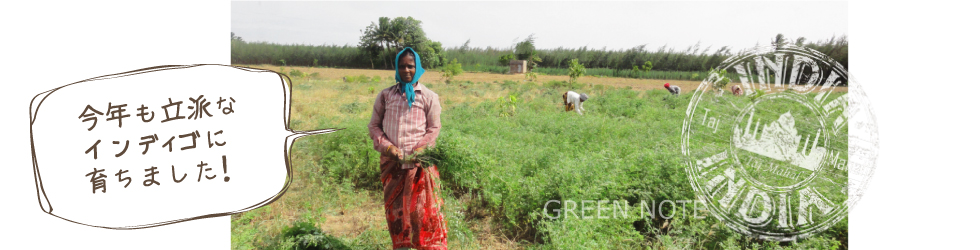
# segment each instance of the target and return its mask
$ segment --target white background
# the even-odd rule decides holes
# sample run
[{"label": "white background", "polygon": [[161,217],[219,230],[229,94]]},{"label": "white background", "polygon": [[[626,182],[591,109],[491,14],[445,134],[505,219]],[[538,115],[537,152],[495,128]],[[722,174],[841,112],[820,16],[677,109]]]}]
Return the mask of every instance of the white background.
[{"label": "white background", "polygon": [[[978,58],[976,32],[979,21],[974,6],[933,1],[909,3],[855,1],[849,4],[850,71],[869,96],[878,119],[881,148],[876,171],[863,198],[851,212],[849,241],[851,249],[942,248],[967,247],[975,237],[980,211],[974,206],[980,169],[977,163],[978,145],[977,110],[980,85],[973,62]],[[155,228],[123,231],[92,228],[67,222],[41,212],[37,203],[31,161],[28,110],[30,100],[35,94],[63,85],[88,78],[154,66],[176,64],[229,63],[229,3],[221,1],[182,3],[31,3],[22,1],[0,7],[0,21],[3,37],[0,41],[0,52],[3,115],[0,151],[3,169],[0,231],[1,248],[224,249],[230,247],[229,217],[199,220]],[[805,18],[820,18],[816,13]]]}]

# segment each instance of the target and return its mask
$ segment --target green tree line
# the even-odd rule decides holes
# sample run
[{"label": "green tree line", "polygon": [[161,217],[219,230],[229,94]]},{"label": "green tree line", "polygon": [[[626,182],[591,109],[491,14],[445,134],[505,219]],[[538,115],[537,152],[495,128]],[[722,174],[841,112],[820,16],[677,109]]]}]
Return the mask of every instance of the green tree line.
[{"label": "green tree line", "polygon": [[[461,64],[464,70],[503,73],[507,72],[506,62],[511,59],[528,60],[531,67],[544,74],[568,75],[567,69],[574,58],[587,69],[598,69],[586,74],[620,77],[686,79],[697,79],[728,58],[739,53],[726,46],[718,48],[702,47],[699,43],[680,50],[663,46],[651,50],[645,45],[639,45],[632,48],[616,50],[590,47],[541,49],[535,48],[533,35],[509,47],[501,48],[488,47],[484,48],[470,47],[469,41],[458,47],[444,48],[440,42],[429,40],[422,28],[422,21],[409,17],[381,18],[376,22],[372,22],[363,31],[357,46],[280,44],[264,42],[249,42],[231,33],[231,59],[233,64],[267,64],[297,66],[320,66],[344,68],[386,69],[392,68],[395,55],[405,47],[412,47],[422,55],[423,67],[433,69],[443,66],[450,60],[455,59]],[[809,43],[805,38],[789,39],[780,33],[771,42],[775,47],[792,43],[798,46],[810,48],[825,54],[847,68],[847,36],[841,36]]]},{"label": "green tree line", "polygon": [[[631,70],[635,66],[641,68],[646,65],[648,70],[665,71],[690,71],[705,72],[719,65],[729,57],[739,53],[732,51],[730,47],[726,46],[714,49],[696,44],[681,50],[669,48],[665,45],[650,51],[646,45],[640,45],[629,49],[611,50],[604,48],[590,48],[586,46],[574,48],[537,49],[537,54],[541,59],[537,67],[550,68],[567,68],[572,60],[576,59],[587,68],[603,68],[617,70]],[[457,58],[463,65],[494,65],[502,63],[501,57],[513,56],[520,46],[508,48],[477,48],[469,47],[468,42],[462,46],[446,48],[446,58]],[[847,68],[847,52],[848,42],[846,36],[841,36],[815,42],[806,42],[805,38],[796,39],[795,45],[810,48],[827,55]],[[772,43],[777,46],[788,44],[788,40],[782,34],[778,34]]]}]

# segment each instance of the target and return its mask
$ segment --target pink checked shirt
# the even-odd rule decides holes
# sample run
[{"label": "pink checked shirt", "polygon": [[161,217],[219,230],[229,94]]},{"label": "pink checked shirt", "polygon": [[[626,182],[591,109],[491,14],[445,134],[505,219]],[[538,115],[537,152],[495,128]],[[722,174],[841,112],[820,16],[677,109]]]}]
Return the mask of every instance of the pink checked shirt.
[{"label": "pink checked shirt", "polygon": [[[371,119],[368,126],[369,131],[375,150],[383,154],[389,145],[394,145],[406,156],[412,154],[415,149],[429,146],[433,146],[441,128],[440,116],[441,112],[440,102],[437,94],[427,88],[421,83],[415,83],[414,88],[416,95],[411,108],[409,108],[404,94],[394,85],[381,91],[376,98]],[[402,169],[415,168],[414,164],[406,163],[402,165]]]}]

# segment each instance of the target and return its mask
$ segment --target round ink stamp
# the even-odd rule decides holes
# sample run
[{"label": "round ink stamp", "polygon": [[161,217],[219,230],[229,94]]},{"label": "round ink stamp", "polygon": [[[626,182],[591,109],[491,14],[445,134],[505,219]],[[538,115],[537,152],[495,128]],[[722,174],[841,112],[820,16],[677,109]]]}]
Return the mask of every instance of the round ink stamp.
[{"label": "round ink stamp", "polygon": [[775,47],[760,47],[731,57],[710,73],[695,91],[688,106],[682,132],[682,151],[687,160],[686,170],[694,191],[710,213],[737,232],[770,240],[788,241],[804,238],[834,226],[847,216],[849,210],[860,197],[873,171],[878,147],[877,128],[873,112],[864,93],[843,66],[815,50],[789,45]]}]

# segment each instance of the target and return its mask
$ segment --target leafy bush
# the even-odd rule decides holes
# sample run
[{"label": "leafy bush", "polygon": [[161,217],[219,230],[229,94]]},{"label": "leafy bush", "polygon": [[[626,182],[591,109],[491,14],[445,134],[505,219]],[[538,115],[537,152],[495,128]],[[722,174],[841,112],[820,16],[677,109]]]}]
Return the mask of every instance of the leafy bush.
[{"label": "leafy bush", "polygon": [[342,132],[333,133],[329,136],[311,138],[311,150],[318,153],[320,157],[318,164],[327,179],[334,180],[338,183],[349,182],[356,187],[380,190],[380,184],[379,153],[373,149],[373,144],[367,136],[367,118],[347,120],[339,124],[331,124],[332,127],[346,128]]},{"label": "leafy bush", "polygon": [[672,94],[668,94],[663,96],[662,100],[664,104],[664,108],[671,109],[683,108],[687,103],[684,102],[686,101],[679,96],[677,96]]},{"label": "leafy bush", "polygon": [[450,83],[455,76],[459,75],[463,72],[461,64],[459,64],[455,58],[450,62],[448,63],[443,67],[443,71],[442,75],[444,79],[445,78],[446,83]]},{"label": "leafy bush", "polygon": [[728,76],[727,70],[723,69],[720,70],[716,69],[712,69],[709,73],[709,80],[712,84],[712,89],[719,91],[723,91],[727,85],[732,81]]},{"label": "leafy bush", "polygon": [[498,62],[500,66],[508,66],[510,65],[510,61],[514,60],[514,55],[512,54],[507,54],[499,57]]},{"label": "leafy bush", "polygon": [[293,69],[289,72],[289,76],[294,77],[298,77],[305,78],[307,75],[308,74],[297,69]]},{"label": "leafy bush", "polygon": [[370,78],[365,75],[360,75],[356,76],[345,76],[344,78],[346,82],[355,83],[367,83],[371,81],[371,78]]},{"label": "leafy bush", "polygon": [[517,95],[512,94],[507,97],[499,97],[497,103],[497,107],[500,111],[499,116],[504,117],[508,117],[516,115],[516,107],[518,102]]},{"label": "leafy bush", "polygon": [[750,96],[749,94],[749,99],[754,102],[755,101],[759,98],[762,97],[765,93],[765,91],[760,89],[756,89]]},{"label": "leafy bush", "polygon": [[559,81],[553,80],[543,84],[542,86],[548,88],[564,90],[571,90],[580,89],[585,86],[584,85],[584,84],[572,82],[564,81]]},{"label": "leafy bush", "polygon": [[505,80],[502,84],[501,82],[500,85],[503,89],[512,89],[516,87],[517,87],[518,83],[514,81],[509,80]]},{"label": "leafy bush", "polygon": [[297,221],[291,226],[284,228],[279,241],[278,249],[293,249],[316,250],[331,250],[335,249],[340,250],[351,249],[337,238],[326,234],[312,222],[308,221]]},{"label": "leafy bush", "polygon": [[537,73],[536,73],[532,71],[528,70],[525,74],[525,78],[528,82],[529,81],[533,82],[537,80]]},{"label": "leafy bush", "polygon": [[364,108],[362,104],[358,102],[351,102],[353,103],[348,103],[341,106],[341,110],[345,113],[352,114],[356,114],[362,111]]},{"label": "leafy bush", "polygon": [[638,93],[634,91],[625,89],[614,89],[616,90],[607,91],[601,98],[597,97],[590,99],[590,103],[594,98],[596,109],[599,113],[603,113],[613,117],[617,117],[634,118],[649,107],[642,99],[637,99]]},{"label": "leafy bush", "polygon": [[569,74],[568,74],[570,78],[569,82],[575,82],[578,77],[580,77],[586,73],[586,70],[584,66],[585,65],[579,64],[577,57],[576,59],[571,60],[569,66]]},{"label": "leafy bush", "polygon": [[642,71],[638,68],[639,67],[634,65],[632,69],[629,74],[629,77],[634,78],[640,78]]}]

